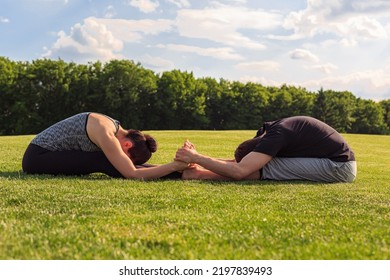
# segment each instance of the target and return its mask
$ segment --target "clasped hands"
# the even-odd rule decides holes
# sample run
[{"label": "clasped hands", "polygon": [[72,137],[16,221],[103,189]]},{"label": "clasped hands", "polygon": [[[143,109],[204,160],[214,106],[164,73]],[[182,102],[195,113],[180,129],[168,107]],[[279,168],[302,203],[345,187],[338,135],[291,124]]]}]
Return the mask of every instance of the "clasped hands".
[{"label": "clasped hands", "polygon": [[176,155],[174,160],[176,161],[180,161],[189,164],[188,168],[189,167],[193,166],[195,161],[198,154],[196,150],[194,145],[188,140],[186,140],[183,145],[182,147],[177,150]]}]

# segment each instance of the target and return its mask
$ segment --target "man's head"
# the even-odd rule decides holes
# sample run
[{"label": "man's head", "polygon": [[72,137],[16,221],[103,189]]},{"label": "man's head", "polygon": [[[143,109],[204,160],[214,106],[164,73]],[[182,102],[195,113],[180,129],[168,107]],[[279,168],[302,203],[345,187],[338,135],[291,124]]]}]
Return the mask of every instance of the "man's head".
[{"label": "man's head", "polygon": [[255,138],[247,140],[240,144],[235,151],[234,155],[236,162],[240,162],[246,155],[253,151],[256,146],[260,141],[262,137],[263,136],[260,136]]}]

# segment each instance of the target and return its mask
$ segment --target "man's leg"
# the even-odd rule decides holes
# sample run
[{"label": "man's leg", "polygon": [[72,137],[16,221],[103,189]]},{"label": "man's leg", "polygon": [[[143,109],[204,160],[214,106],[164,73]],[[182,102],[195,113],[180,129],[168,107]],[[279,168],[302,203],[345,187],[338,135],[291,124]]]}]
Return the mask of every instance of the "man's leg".
[{"label": "man's leg", "polygon": [[[229,181],[234,180],[231,178],[222,176],[204,168],[198,165],[195,166],[184,170],[183,173],[182,179],[187,180],[216,180]],[[259,180],[260,178],[260,173],[261,172],[257,171],[255,173],[251,174],[243,180]]]},{"label": "man's leg", "polygon": [[320,182],[326,182],[330,183],[335,182],[352,182],[356,176],[356,162],[335,162],[328,159],[320,158],[274,158],[263,167],[263,174],[262,179],[269,180],[306,180]]}]

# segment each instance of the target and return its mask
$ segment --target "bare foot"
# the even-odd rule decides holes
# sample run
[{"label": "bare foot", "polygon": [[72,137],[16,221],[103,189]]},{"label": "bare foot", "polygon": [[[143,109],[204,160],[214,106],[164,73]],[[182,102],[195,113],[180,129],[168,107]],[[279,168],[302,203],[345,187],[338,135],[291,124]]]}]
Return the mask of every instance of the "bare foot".
[{"label": "bare foot", "polygon": [[199,179],[200,169],[199,167],[195,166],[194,167],[188,168],[183,171],[182,175],[182,179],[184,180]]}]

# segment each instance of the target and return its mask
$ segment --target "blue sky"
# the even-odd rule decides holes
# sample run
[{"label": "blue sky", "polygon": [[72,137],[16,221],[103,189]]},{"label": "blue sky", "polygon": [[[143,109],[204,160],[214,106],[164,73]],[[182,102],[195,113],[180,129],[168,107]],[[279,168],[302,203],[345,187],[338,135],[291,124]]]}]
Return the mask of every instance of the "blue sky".
[{"label": "blue sky", "polygon": [[156,72],[178,69],[193,72],[196,77],[212,77],[244,82],[249,81],[278,86],[282,84],[301,86],[313,91],[321,89],[348,90],[358,97],[377,100],[390,98],[390,0],[220,0],[214,1],[198,0],[103,0],[2,0],[0,7],[0,55],[15,60],[30,61],[41,58],[62,59],[79,63],[85,63],[98,60],[105,61],[112,59],[131,59]]}]

